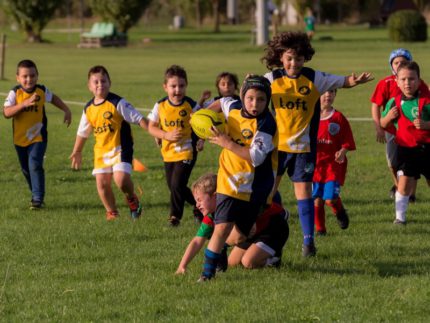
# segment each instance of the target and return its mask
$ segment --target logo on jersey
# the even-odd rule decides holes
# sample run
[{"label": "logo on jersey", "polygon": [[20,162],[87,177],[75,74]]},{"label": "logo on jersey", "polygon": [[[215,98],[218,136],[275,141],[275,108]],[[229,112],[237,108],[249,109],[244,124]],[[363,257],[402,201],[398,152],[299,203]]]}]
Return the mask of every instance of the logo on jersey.
[{"label": "logo on jersey", "polygon": [[178,118],[179,119],[174,120],[170,120],[164,119],[164,126],[168,128],[168,127],[181,128],[185,128],[185,125],[184,120],[182,120]]},{"label": "logo on jersey", "polygon": [[301,110],[306,111],[308,110],[307,104],[308,103],[300,98],[298,98],[294,101],[284,101],[282,97],[280,97],[279,100],[279,108],[283,109],[294,110],[298,110],[303,109]]},{"label": "logo on jersey", "polygon": [[335,135],[339,133],[340,129],[340,125],[336,123],[329,123],[328,127],[328,131],[330,134],[334,136]]},{"label": "logo on jersey", "polygon": [[110,111],[107,111],[103,113],[103,118],[108,120],[112,119],[113,115]]},{"label": "logo on jersey", "polygon": [[247,140],[252,138],[254,134],[253,134],[252,130],[248,129],[243,129],[241,133],[244,139],[245,138]]},{"label": "logo on jersey", "polygon": [[34,100],[35,104],[30,105],[24,108],[23,111],[28,112],[38,112],[38,106],[37,101],[38,103],[41,99],[42,98],[38,95],[36,95]]},{"label": "logo on jersey", "polygon": [[185,110],[181,110],[180,112],[179,110],[179,114],[181,117],[185,117],[187,114],[187,112]]},{"label": "logo on jersey", "polygon": [[311,91],[309,87],[307,86],[301,86],[298,90],[299,93],[303,95],[309,95]]},{"label": "logo on jersey", "polygon": [[419,108],[417,107],[412,107],[411,112],[413,118],[416,119],[418,117],[419,113]]}]

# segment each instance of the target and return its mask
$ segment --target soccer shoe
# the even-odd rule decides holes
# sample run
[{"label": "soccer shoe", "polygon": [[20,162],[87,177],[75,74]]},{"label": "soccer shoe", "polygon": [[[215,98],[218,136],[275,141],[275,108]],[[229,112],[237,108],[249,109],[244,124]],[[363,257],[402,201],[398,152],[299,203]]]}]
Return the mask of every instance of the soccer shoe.
[{"label": "soccer shoe", "polygon": [[107,211],[106,214],[106,220],[108,221],[112,221],[116,220],[119,216],[119,215],[118,211]]},{"label": "soccer shoe", "polygon": [[278,257],[275,256],[268,258],[266,261],[265,267],[269,267],[278,268],[281,266],[281,260],[282,256]]},{"label": "soccer shoe", "polygon": [[180,225],[180,219],[175,216],[170,216],[168,221],[170,226],[175,227],[176,227]]},{"label": "soccer shoe", "polygon": [[349,218],[347,213],[345,209],[342,209],[341,211],[336,214],[337,221],[340,228],[343,230],[347,229],[349,225]]},{"label": "soccer shoe", "polygon": [[327,235],[327,231],[326,230],[322,230],[318,231],[317,229],[316,234],[316,236],[325,236]]},{"label": "soccer shoe", "polygon": [[221,252],[221,256],[218,261],[216,269],[216,272],[224,272],[227,270],[228,264],[228,262],[227,247],[223,248]]},{"label": "soccer shoe", "polygon": [[40,201],[32,200],[31,199],[30,206],[30,210],[39,210],[43,208],[44,207],[44,203]]},{"label": "soccer shoe", "polygon": [[128,199],[127,197],[127,202],[129,206],[131,219],[132,218],[137,220],[140,216],[142,212],[143,207],[138,198],[135,193],[132,198]]},{"label": "soccer shoe", "polygon": [[393,224],[400,225],[400,226],[404,226],[406,225],[406,221],[402,221],[396,218],[393,222]]},{"label": "soccer shoe", "polygon": [[198,283],[202,283],[210,281],[212,278],[202,275],[201,275],[199,279],[197,281]]},{"label": "soccer shoe", "polygon": [[199,209],[195,206],[194,206],[193,210],[193,214],[195,222],[199,224],[202,222],[204,216],[203,215]]},{"label": "soccer shoe", "polygon": [[416,197],[413,193],[412,195],[410,195],[409,199],[409,203],[415,203],[416,201]]},{"label": "soccer shoe", "polygon": [[316,248],[313,242],[309,245],[302,245],[302,256],[306,258],[311,257],[312,257],[316,256]]},{"label": "soccer shoe", "polygon": [[390,190],[389,193],[389,195],[391,199],[395,199],[395,194],[397,190],[397,186],[395,185],[393,185]]}]

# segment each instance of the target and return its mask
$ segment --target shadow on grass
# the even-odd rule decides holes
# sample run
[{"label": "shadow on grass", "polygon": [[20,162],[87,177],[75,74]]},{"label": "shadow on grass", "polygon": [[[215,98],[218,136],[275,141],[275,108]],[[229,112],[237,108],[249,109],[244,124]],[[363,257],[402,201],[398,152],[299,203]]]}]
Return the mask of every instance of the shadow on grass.
[{"label": "shadow on grass", "polygon": [[374,267],[377,271],[378,276],[383,277],[398,277],[416,275],[428,275],[428,269],[430,265],[430,261],[412,261],[406,262],[403,260],[400,261],[390,261],[384,262],[382,261],[373,263]]}]

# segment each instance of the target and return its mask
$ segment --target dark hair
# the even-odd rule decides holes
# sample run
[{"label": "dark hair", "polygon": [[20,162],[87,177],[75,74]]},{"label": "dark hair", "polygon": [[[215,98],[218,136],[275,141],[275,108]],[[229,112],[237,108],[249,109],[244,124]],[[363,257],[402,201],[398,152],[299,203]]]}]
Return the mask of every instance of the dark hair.
[{"label": "dark hair", "polygon": [[268,42],[268,45],[265,49],[266,54],[261,59],[262,63],[264,60],[267,68],[271,70],[275,68],[282,67],[281,57],[284,52],[288,50],[293,50],[299,56],[303,56],[306,61],[310,61],[315,52],[306,33],[300,32],[295,32],[289,31],[274,36],[272,40]]},{"label": "dark hair", "polygon": [[111,80],[109,74],[107,70],[104,66],[98,65],[91,67],[88,73],[88,79],[92,76],[90,75],[101,73],[99,74],[105,75],[108,79],[110,84],[111,82]]},{"label": "dark hair", "polygon": [[166,69],[164,76],[164,83],[166,84],[168,79],[174,77],[183,78],[188,85],[187,74],[184,68],[178,65],[172,65]]},{"label": "dark hair", "polygon": [[229,78],[234,84],[236,90],[238,89],[239,83],[237,75],[233,73],[227,72],[223,72],[219,74],[216,79],[215,85],[217,88],[218,90],[219,86],[219,82],[220,84],[221,79],[225,78]]},{"label": "dark hair", "polygon": [[406,69],[411,71],[415,71],[417,74],[418,78],[420,78],[420,68],[418,64],[414,61],[404,61],[398,66],[397,73],[398,74],[401,69]]},{"label": "dark hair", "polygon": [[23,60],[21,60],[17,65],[17,74],[19,73],[19,69],[22,68],[34,68],[36,72],[36,74],[39,74],[38,71],[36,64],[31,60],[27,59]]}]

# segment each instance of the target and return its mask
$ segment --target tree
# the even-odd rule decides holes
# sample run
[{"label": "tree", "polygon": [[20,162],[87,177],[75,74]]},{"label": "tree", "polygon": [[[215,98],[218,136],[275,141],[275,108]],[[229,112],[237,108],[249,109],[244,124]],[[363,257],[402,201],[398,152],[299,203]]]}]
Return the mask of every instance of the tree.
[{"label": "tree", "polygon": [[27,41],[32,42],[41,42],[42,38],[41,33],[48,23],[53,17],[56,10],[63,2],[62,0],[34,0],[30,1],[26,0],[2,0],[2,6],[7,14],[17,23],[20,29],[26,33]]},{"label": "tree", "polygon": [[90,0],[90,6],[95,14],[100,15],[103,19],[108,20],[114,22],[120,31],[125,33],[133,26],[138,22],[145,10],[151,2],[151,0]]}]

